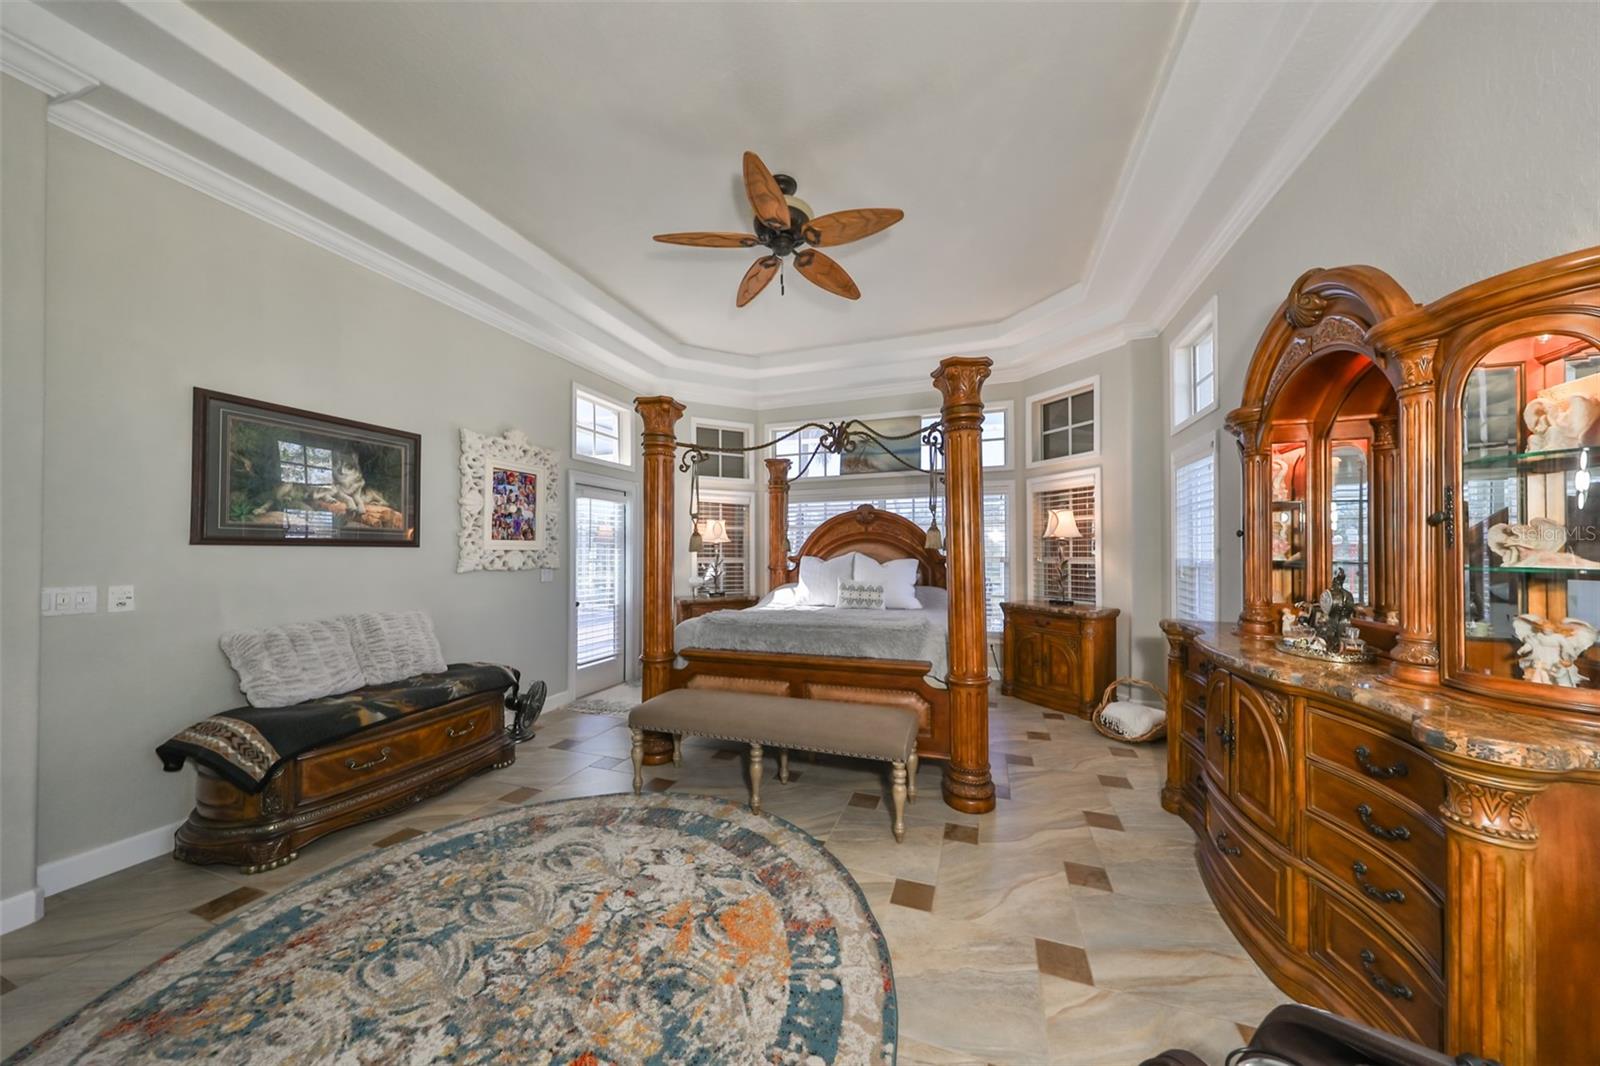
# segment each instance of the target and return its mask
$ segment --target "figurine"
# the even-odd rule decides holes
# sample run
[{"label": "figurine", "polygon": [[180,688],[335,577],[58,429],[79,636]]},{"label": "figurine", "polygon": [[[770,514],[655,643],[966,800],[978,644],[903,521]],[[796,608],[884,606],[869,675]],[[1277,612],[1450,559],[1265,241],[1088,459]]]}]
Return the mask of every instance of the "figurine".
[{"label": "figurine", "polygon": [[1294,654],[1340,662],[1365,662],[1373,658],[1353,621],[1356,615],[1355,597],[1345,588],[1346,573],[1342,567],[1334,570],[1330,587],[1324,590],[1317,604],[1313,605],[1303,618],[1296,618],[1294,629],[1279,639],[1278,648]]},{"label": "figurine", "polygon": [[1563,551],[1567,538],[1567,530],[1562,524],[1549,518],[1539,517],[1522,524],[1498,523],[1488,528],[1486,535],[1487,547],[1497,555],[1501,566],[1541,567],[1583,569],[1598,565],[1569,551]]},{"label": "figurine", "polygon": [[1530,432],[1525,447],[1530,452],[1576,448],[1600,443],[1600,375],[1592,375],[1541,390],[1526,406],[1522,419]]},{"label": "figurine", "polygon": [[1557,623],[1535,614],[1522,614],[1513,619],[1513,630],[1524,643],[1517,649],[1518,663],[1524,680],[1563,687],[1580,687],[1585,679],[1577,667],[1577,661],[1600,637],[1600,632],[1594,625],[1579,619],[1568,617]]}]

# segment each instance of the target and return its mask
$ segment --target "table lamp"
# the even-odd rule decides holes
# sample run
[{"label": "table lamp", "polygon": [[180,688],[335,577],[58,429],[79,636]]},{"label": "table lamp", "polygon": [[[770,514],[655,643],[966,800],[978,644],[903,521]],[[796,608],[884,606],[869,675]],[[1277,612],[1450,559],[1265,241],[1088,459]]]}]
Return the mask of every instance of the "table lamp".
[{"label": "table lamp", "polygon": [[[1070,509],[1063,508],[1048,510],[1046,527],[1043,534],[1046,540],[1068,540],[1080,538],[1082,534]],[[1063,557],[1060,563],[1057,578],[1057,596],[1049,598],[1048,602],[1053,605],[1073,606],[1073,602],[1068,596],[1068,568],[1071,564],[1070,558]]]},{"label": "table lamp", "polygon": [[724,520],[707,520],[701,524],[701,537],[704,544],[714,546],[714,560],[712,564],[712,578],[710,595],[719,596],[724,594],[723,583],[723,546],[731,541]]}]

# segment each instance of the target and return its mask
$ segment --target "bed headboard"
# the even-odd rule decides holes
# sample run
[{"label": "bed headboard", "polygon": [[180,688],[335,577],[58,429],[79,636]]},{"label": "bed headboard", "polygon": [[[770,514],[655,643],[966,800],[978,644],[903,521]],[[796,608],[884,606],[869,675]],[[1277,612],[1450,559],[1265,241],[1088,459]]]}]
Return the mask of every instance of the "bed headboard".
[{"label": "bed headboard", "polygon": [[944,551],[927,549],[925,531],[903,516],[880,510],[869,504],[862,504],[853,511],[828,519],[815,529],[796,553],[785,560],[785,578],[788,583],[798,580],[798,558],[808,555],[828,559],[851,552],[859,552],[881,562],[912,557],[920,562],[918,584],[946,588],[946,563]]}]

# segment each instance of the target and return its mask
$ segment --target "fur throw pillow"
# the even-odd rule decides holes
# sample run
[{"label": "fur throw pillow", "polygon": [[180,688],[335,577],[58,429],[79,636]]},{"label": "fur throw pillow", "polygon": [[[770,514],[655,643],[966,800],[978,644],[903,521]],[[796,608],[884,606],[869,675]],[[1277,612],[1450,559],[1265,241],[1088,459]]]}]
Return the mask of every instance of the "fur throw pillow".
[{"label": "fur throw pillow", "polygon": [[446,664],[428,614],[420,610],[399,612],[374,612],[345,616],[342,620],[348,627],[355,654],[367,685],[379,685],[404,680],[420,674],[437,673],[446,670]]},{"label": "fur throw pillow", "polygon": [[229,631],[218,642],[238,676],[240,688],[253,707],[284,707],[329,695],[342,694],[362,687],[366,682],[346,625],[340,620],[290,624],[258,630]]}]

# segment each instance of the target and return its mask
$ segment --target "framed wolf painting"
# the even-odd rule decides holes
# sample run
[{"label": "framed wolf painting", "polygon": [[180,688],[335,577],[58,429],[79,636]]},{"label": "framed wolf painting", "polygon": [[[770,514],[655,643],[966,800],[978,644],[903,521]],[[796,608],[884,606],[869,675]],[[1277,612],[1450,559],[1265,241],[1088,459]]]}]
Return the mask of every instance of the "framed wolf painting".
[{"label": "framed wolf painting", "polygon": [[194,389],[194,425],[190,543],[194,544],[419,546],[420,435],[198,388]]}]

